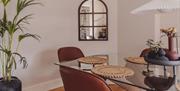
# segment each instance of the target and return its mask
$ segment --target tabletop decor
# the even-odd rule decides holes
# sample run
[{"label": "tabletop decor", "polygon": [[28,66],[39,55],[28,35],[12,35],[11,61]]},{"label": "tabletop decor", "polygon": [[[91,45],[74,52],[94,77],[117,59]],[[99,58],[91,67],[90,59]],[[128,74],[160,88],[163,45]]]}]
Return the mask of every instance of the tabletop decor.
[{"label": "tabletop decor", "polygon": [[[174,47],[175,43],[174,44],[174,40],[176,37],[176,28],[174,27],[169,27],[171,28],[164,29],[160,29],[160,31],[166,34],[168,38],[168,51],[165,52],[167,53],[166,56],[171,60],[177,60],[179,57]],[[177,45],[177,47],[178,47],[178,46]]]},{"label": "tabletop decor", "polygon": [[[173,27],[169,27],[171,28],[164,29],[160,29],[161,32],[165,34],[166,34],[166,35],[168,38],[168,49],[162,47],[162,43],[161,40],[156,42],[154,40],[150,39],[147,41],[147,45],[149,46],[151,50],[148,55],[148,57],[164,61],[168,61],[169,59],[169,61],[178,60],[179,58],[179,57],[176,50],[174,46],[175,46],[174,39],[177,38],[176,33],[176,29]],[[176,44],[178,44],[177,42]]]},{"label": "tabletop decor", "polygon": [[[0,20],[0,60],[0,64],[1,68],[2,78],[0,78],[0,91],[21,91],[21,81],[16,77],[12,76],[12,72],[15,68],[16,69],[18,61],[23,65],[23,69],[27,67],[27,63],[26,58],[21,55],[18,51],[21,41],[29,37],[39,40],[39,36],[35,34],[26,33],[25,29],[26,28],[22,25],[29,24],[28,19],[32,18],[31,17],[31,14],[27,14],[23,13],[24,9],[33,5],[40,4],[33,0],[0,0],[0,6],[2,7],[2,11],[1,12],[3,15],[1,19]],[[8,14],[9,10],[8,7],[12,7],[8,5],[12,2],[10,1],[15,1],[14,5],[15,9],[16,10],[14,15],[10,14]],[[10,18],[11,17],[13,18]]]},{"label": "tabletop decor", "polygon": [[107,65],[103,66],[99,66],[92,68],[92,72],[99,75],[103,77],[114,78],[120,78],[134,75],[134,71],[129,68],[117,66]]},{"label": "tabletop decor", "polygon": [[[178,50],[176,50],[175,45],[175,43],[177,47],[178,47],[178,43],[176,43],[174,41],[175,37],[177,40],[177,36],[176,29],[174,27],[171,27],[166,29],[160,29],[160,30],[162,33],[166,34],[167,38],[168,36],[168,49],[162,47],[162,43],[161,40],[156,42],[154,40],[150,39],[147,42],[148,47],[149,45],[150,51],[146,57],[147,60],[146,61],[151,61],[149,60],[147,58],[147,57],[153,60],[150,60],[152,61],[179,61]],[[174,63],[170,62],[169,63],[170,64],[172,63],[173,65],[177,64],[175,65],[179,65],[179,63],[175,62]],[[169,62],[163,62],[166,64],[168,64],[168,63]]]},{"label": "tabletop decor", "polygon": [[[172,12],[180,9],[180,0],[150,0],[149,2],[142,5],[131,12],[131,13],[135,14],[146,13],[151,13],[155,14],[155,26],[154,24],[155,31],[154,29],[155,35],[155,42],[151,41],[154,43],[156,43],[160,38],[160,15],[164,13]],[[155,49],[156,50],[151,50],[148,55],[145,56],[145,62],[146,60],[148,64],[151,64],[164,66],[164,72],[165,74],[166,72],[166,68],[165,66],[172,66],[174,75],[173,73],[174,78],[176,77],[175,70],[176,67],[174,66],[180,65],[179,63],[180,63],[177,56],[175,52],[169,51],[172,49],[165,49],[160,46],[156,46]],[[168,28],[170,29],[165,29],[165,31],[161,31],[168,34],[170,33],[170,35],[174,33],[175,30],[172,28]],[[173,44],[171,40],[170,36],[168,36],[169,47]],[[171,32],[165,32],[166,30],[171,31]],[[155,90],[157,89],[154,86],[150,88],[155,88]],[[158,79],[162,79],[160,78],[158,77]],[[156,49],[157,47],[157,51]],[[155,85],[157,86],[159,85]],[[157,90],[159,90],[158,88]]]}]

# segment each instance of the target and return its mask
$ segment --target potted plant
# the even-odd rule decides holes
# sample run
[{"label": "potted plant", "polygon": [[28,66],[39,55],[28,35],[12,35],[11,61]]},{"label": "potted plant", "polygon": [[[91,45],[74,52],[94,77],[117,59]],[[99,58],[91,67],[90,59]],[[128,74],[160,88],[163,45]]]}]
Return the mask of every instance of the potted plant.
[{"label": "potted plant", "polygon": [[162,48],[162,44],[161,40],[156,42],[154,40],[150,39],[148,39],[147,44],[149,46],[150,50],[147,56],[150,57],[148,58],[163,60],[161,61],[169,60],[166,56],[166,49],[164,48]]},{"label": "potted plant", "polygon": [[14,4],[16,9],[15,15],[14,15],[12,19],[10,18],[9,17],[7,12],[8,10],[7,8],[9,4],[12,0],[0,0],[0,4],[1,4],[3,8],[1,13],[3,13],[3,15],[0,19],[0,66],[2,78],[1,76],[0,81],[0,91],[21,91],[21,81],[16,77],[12,76],[12,70],[17,68],[16,67],[17,61],[21,61],[20,62],[23,66],[23,68],[26,68],[27,64],[26,58],[21,55],[18,51],[19,46],[23,39],[24,40],[26,38],[31,37],[35,39],[39,40],[40,37],[38,35],[34,34],[27,33],[25,32],[25,28],[22,26],[25,24],[29,24],[28,19],[30,19],[31,15],[32,14],[28,14],[24,16],[21,14],[24,9],[31,6],[40,3],[35,2],[35,0],[16,0],[16,4]]}]

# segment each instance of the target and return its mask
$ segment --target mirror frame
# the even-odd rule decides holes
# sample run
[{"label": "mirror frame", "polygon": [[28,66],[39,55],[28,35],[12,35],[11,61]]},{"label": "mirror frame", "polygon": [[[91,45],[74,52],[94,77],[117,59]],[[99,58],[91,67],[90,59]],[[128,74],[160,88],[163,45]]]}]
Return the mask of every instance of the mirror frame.
[{"label": "mirror frame", "polygon": [[[101,0],[97,0],[99,1],[103,4],[106,10],[106,11],[99,12],[95,12],[94,9],[94,2],[95,4],[94,0],[92,0],[92,12],[88,13],[81,13],[81,8],[83,4],[87,1],[88,1],[90,0],[85,0],[82,2],[81,3],[78,9],[78,30],[79,28],[78,35],[79,41],[108,41],[108,8],[106,4]],[[92,14],[92,26],[81,26],[81,21],[80,23],[81,19],[80,21],[81,17],[80,19],[81,14]],[[87,28],[92,28],[93,34],[93,35],[92,39],[81,39],[80,32],[81,34],[81,29],[82,27]],[[97,15],[103,14],[101,15],[106,15],[106,19],[105,17],[106,21],[106,25],[104,26],[95,26],[94,23],[94,17],[97,13]],[[96,28],[104,28],[105,26],[106,30],[105,34],[106,33],[105,35],[107,37],[104,39],[95,39],[94,34],[95,27]]]}]

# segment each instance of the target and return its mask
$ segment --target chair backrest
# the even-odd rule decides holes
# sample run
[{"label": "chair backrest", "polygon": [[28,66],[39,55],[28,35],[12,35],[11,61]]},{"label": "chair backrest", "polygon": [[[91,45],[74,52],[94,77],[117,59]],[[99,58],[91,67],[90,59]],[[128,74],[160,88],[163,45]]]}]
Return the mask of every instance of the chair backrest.
[{"label": "chair backrest", "polygon": [[109,87],[102,78],[99,77],[90,73],[81,71],[82,70],[74,69],[69,67],[63,66],[61,64],[60,68],[60,72],[63,82],[65,91],[111,91],[111,89]]},{"label": "chair backrest", "polygon": [[84,54],[83,53],[79,48],[75,47],[61,47],[63,48],[59,48],[58,53],[59,62],[68,61],[74,60],[80,58],[80,57],[84,57]]},{"label": "chair backrest", "polygon": [[150,48],[145,48],[147,49],[143,49],[140,55],[140,57],[144,57],[146,55],[151,51]]}]

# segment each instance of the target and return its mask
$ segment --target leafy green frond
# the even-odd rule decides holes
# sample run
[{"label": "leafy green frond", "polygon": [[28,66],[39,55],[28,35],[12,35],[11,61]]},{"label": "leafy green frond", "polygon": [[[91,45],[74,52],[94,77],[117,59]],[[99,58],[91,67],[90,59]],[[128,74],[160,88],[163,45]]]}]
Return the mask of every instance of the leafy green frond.
[{"label": "leafy green frond", "polygon": [[7,31],[7,27],[6,23],[1,20],[0,21],[0,33],[1,37],[3,37],[5,33],[6,29]]},{"label": "leafy green frond", "polygon": [[7,16],[6,9],[4,9],[3,18],[3,22],[6,23],[7,21]]},{"label": "leafy green frond", "polygon": [[20,60],[23,64],[23,68],[27,68],[28,65],[25,57],[24,57]]},{"label": "leafy green frond", "polygon": [[2,20],[0,20],[0,28],[5,31],[5,30],[9,29],[7,27],[7,22],[5,22]]},{"label": "leafy green frond", "polygon": [[35,34],[26,33],[26,34],[21,35],[20,34],[18,38],[19,42],[26,38],[31,37],[39,41],[40,40],[40,36]]},{"label": "leafy green frond", "polygon": [[24,9],[29,6],[39,4],[41,3],[35,2],[35,0],[18,0],[17,5],[16,9],[17,7],[17,13],[19,13]]},{"label": "leafy green frond", "polygon": [[4,6],[6,6],[8,4],[10,0],[1,0]]},{"label": "leafy green frond", "polygon": [[31,19],[32,14],[28,14],[30,15],[27,15],[21,18],[17,21],[16,25],[18,25],[22,22],[24,22],[25,24],[26,20]]},{"label": "leafy green frond", "polygon": [[13,54],[18,56],[20,58],[19,62],[20,60],[20,64],[24,63],[23,64],[23,68],[26,68],[28,64],[27,63],[26,58],[24,57],[20,54],[16,52],[13,53]]},{"label": "leafy green frond", "polygon": [[11,51],[8,50],[8,49],[1,47],[0,51],[4,52],[9,58],[11,55]]},{"label": "leafy green frond", "polygon": [[18,29],[22,31],[23,33],[23,29],[22,26],[18,25],[17,26],[16,30],[18,30]]},{"label": "leafy green frond", "polygon": [[15,31],[16,27],[16,26],[12,21],[8,21],[6,27],[7,25],[7,30],[6,31],[11,35],[13,35],[16,30]]},{"label": "leafy green frond", "polygon": [[12,23],[15,25],[13,26],[12,27],[13,33],[17,31],[18,30],[19,30],[23,31],[22,26],[21,24],[26,23],[24,24],[29,24],[28,19],[31,19],[32,14],[28,14],[30,15],[27,15],[21,18],[15,23],[16,22]]},{"label": "leafy green frond", "polygon": [[3,28],[0,24],[0,37],[2,38],[4,36],[5,32],[4,26]]},{"label": "leafy green frond", "polygon": [[13,63],[16,69],[16,64],[14,64],[15,59],[12,55],[9,59],[8,64],[7,62],[7,67],[8,69],[12,69],[13,65]]},{"label": "leafy green frond", "polygon": [[14,56],[12,56],[12,60],[14,65],[15,70],[17,67],[17,65],[16,60]]}]

